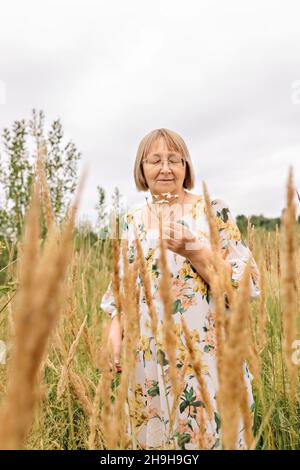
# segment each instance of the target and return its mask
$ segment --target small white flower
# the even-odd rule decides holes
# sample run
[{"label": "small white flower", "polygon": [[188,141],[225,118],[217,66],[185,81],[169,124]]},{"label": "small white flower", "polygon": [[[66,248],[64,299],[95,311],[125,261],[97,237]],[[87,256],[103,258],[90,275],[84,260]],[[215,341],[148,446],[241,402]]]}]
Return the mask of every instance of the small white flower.
[{"label": "small white flower", "polygon": [[172,193],[166,192],[168,193],[162,193],[159,195],[155,195],[154,193],[153,197],[157,199],[157,198],[161,196],[165,198],[165,199],[163,199],[159,201],[157,202],[161,204],[162,204],[170,202],[166,199],[170,199],[173,197],[178,198],[179,196],[178,194],[174,195],[170,194]]}]

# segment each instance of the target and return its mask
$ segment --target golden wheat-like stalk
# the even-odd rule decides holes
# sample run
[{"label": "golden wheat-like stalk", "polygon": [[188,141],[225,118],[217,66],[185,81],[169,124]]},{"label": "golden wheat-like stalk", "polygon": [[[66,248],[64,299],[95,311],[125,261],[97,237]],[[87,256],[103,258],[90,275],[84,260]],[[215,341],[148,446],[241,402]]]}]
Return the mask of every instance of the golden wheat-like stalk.
[{"label": "golden wheat-like stalk", "polygon": [[46,143],[38,143],[37,154],[37,175],[39,182],[41,197],[43,202],[42,206],[46,224],[48,231],[54,226],[56,225],[55,216],[53,208],[48,184],[47,183],[45,167],[45,162],[47,158],[47,150]]},{"label": "golden wheat-like stalk", "polygon": [[73,342],[70,348],[68,356],[65,364],[63,365],[59,381],[57,387],[57,399],[60,400],[64,392],[67,381],[69,369],[72,361],[74,357],[81,337],[87,320],[87,316],[86,315]]},{"label": "golden wheat-like stalk", "polygon": [[128,425],[128,417],[125,412],[125,403],[127,398],[129,385],[131,383],[135,368],[136,353],[139,336],[139,311],[137,307],[136,296],[135,294],[138,264],[137,260],[135,260],[129,270],[125,275],[128,276],[128,285],[129,291],[125,293],[126,302],[122,306],[124,313],[124,359],[125,363],[122,367],[122,372],[120,384],[115,403],[115,413],[114,413],[116,421],[114,432],[115,432],[115,439],[114,448],[124,448],[124,442],[126,442],[126,429]]},{"label": "golden wheat-like stalk", "polygon": [[59,234],[52,228],[49,232],[42,254],[40,253],[39,234],[39,188],[35,179],[29,210],[25,225],[22,254],[19,261],[18,270],[20,285],[13,310],[13,319],[15,332],[9,367],[9,380],[6,397],[2,405],[0,413],[0,449],[17,449],[22,447],[32,421],[37,397],[37,382],[40,366],[45,354],[49,337],[59,316],[62,297],[62,288],[70,256],[72,244],[72,236],[79,194],[76,198],[61,234]]},{"label": "golden wheat-like stalk", "polygon": [[213,418],[213,411],[210,399],[205,382],[203,376],[203,366],[201,361],[200,350],[198,355],[191,340],[191,339],[189,330],[183,317],[181,317],[181,322],[189,357],[198,383],[202,399],[205,406],[205,410],[210,420],[214,419]]},{"label": "golden wheat-like stalk", "polygon": [[259,286],[260,292],[258,308],[258,313],[259,317],[258,328],[259,332],[258,337],[259,355],[262,353],[267,344],[267,339],[266,330],[267,320],[266,297],[266,282],[265,273],[262,263],[259,266],[259,270],[261,274],[260,278],[260,282]]},{"label": "golden wheat-like stalk", "polygon": [[[96,443],[95,445],[97,427],[99,418],[99,411],[101,400],[110,400],[110,396],[108,397],[104,397],[102,391],[103,386],[104,378],[107,378],[107,368],[104,365],[104,363],[109,364],[109,350],[108,339],[109,327],[108,322],[104,322],[104,324],[102,327],[102,335],[100,349],[99,362],[100,370],[102,370],[96,388],[89,421],[89,428],[88,447],[90,451],[96,449]],[[106,373],[102,373],[105,371]]]},{"label": "golden wheat-like stalk", "polygon": [[151,290],[151,280],[150,275],[148,271],[140,241],[138,238],[136,228],[135,229],[135,235],[137,255],[139,264],[139,269],[143,284],[144,292],[145,297],[151,322],[151,327],[154,338],[156,337],[157,333],[157,313],[153,302]]},{"label": "golden wheat-like stalk", "polygon": [[221,405],[220,411],[222,426],[222,444],[224,449],[235,449],[237,438],[237,428],[241,410],[244,415],[244,423],[246,427],[245,434],[247,446],[251,445],[249,438],[250,432],[248,427],[251,420],[248,415],[251,411],[243,405],[247,399],[245,395],[246,389],[243,384],[244,379],[243,374],[243,364],[247,354],[247,320],[248,314],[246,306],[249,300],[250,261],[247,262],[240,284],[235,304],[232,307],[229,322],[229,335],[223,349],[224,355],[222,374],[222,378],[218,392]]},{"label": "golden wheat-like stalk", "polygon": [[173,394],[175,397],[178,393],[178,376],[176,364],[176,339],[175,326],[173,318],[173,306],[172,287],[169,270],[167,264],[166,250],[162,228],[163,224],[162,215],[162,211],[159,214],[159,233],[160,241],[159,239],[160,252],[159,263],[161,274],[161,279],[159,283],[159,293],[162,301],[164,314],[163,333],[164,347],[168,357],[169,363],[169,369],[171,385],[173,390]]},{"label": "golden wheat-like stalk", "polygon": [[281,272],[282,314],[284,338],[284,348],[291,388],[291,398],[293,402],[296,398],[297,376],[297,365],[293,363],[292,359],[293,349],[293,343],[297,338],[296,324],[297,306],[297,286],[296,263],[296,208],[293,200],[295,192],[293,184],[293,172],[291,166],[289,172],[287,186],[287,205],[284,211],[282,231],[283,229],[282,260],[283,264]]}]

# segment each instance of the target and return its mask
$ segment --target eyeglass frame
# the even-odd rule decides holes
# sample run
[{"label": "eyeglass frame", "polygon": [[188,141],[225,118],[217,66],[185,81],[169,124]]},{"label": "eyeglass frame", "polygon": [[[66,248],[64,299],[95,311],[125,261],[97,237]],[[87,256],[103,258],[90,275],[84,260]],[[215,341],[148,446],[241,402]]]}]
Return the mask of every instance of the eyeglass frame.
[{"label": "eyeglass frame", "polygon": [[[159,165],[161,169],[163,167],[162,162],[166,161],[168,162],[168,166],[170,167],[170,163],[169,159],[166,160],[160,159],[160,163]],[[181,161],[182,165],[182,167],[184,166],[184,162],[188,161],[183,157],[180,156]],[[144,164],[142,163],[147,163],[149,164],[147,160],[147,156],[145,159],[143,159],[141,163]],[[156,164],[151,164],[154,166],[158,165],[158,163]],[[171,165],[172,167],[172,162]]]}]

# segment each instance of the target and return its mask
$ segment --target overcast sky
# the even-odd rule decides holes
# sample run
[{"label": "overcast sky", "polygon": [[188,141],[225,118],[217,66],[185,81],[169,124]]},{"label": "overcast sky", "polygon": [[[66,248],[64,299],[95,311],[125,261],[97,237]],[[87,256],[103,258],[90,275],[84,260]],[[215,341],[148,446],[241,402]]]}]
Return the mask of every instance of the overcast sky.
[{"label": "overcast sky", "polygon": [[195,194],[202,194],[202,180],[206,182],[210,195],[226,200],[234,215],[262,214],[272,217],[280,216],[285,200],[285,189],[289,165],[293,165],[295,186],[300,190],[300,2],[288,0],[215,1],[211,0],[128,0],[124,1],[80,0],[2,0],[0,20],[0,130],[17,119],[29,117],[32,108],[43,109],[48,123],[60,117],[68,139],[72,139],[82,153],[81,167],[87,163],[89,172],[80,208],[80,217],[95,221],[96,185],[104,186],[110,199],[114,187],[118,185],[127,207],[144,201],[144,193],[136,191],[133,178],[133,166],[139,141],[154,128],[166,127],[180,134],[188,146],[196,172]]}]

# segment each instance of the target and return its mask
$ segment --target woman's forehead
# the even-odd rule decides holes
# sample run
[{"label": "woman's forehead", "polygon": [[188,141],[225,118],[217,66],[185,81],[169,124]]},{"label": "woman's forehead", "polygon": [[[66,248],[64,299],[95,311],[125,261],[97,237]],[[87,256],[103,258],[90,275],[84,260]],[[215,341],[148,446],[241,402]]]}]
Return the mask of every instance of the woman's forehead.
[{"label": "woman's forehead", "polygon": [[179,152],[175,145],[170,142],[169,144],[163,137],[159,137],[154,141],[151,144],[148,150],[148,154],[156,153],[157,154],[167,155],[175,152]]}]

